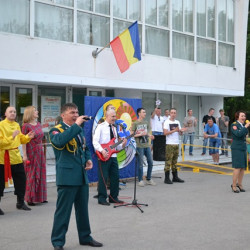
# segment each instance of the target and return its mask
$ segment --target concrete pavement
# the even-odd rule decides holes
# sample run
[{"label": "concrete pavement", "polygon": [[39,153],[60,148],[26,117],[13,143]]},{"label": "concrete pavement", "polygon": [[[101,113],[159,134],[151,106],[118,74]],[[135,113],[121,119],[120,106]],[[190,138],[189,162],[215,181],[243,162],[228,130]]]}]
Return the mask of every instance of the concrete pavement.
[{"label": "concrete pavement", "polygon": [[[90,187],[89,213],[93,237],[104,244],[103,249],[111,250],[144,249],[149,250],[153,249],[166,250],[246,250],[250,249],[250,175],[245,175],[244,180],[245,193],[234,194],[230,188],[232,176],[203,173],[182,172],[178,175],[186,181],[182,184],[176,183],[172,185],[164,184],[163,171],[152,173],[157,186],[137,187],[137,198],[139,203],[148,203],[148,207],[141,207],[145,213],[140,212],[136,207],[123,207],[115,208],[98,205],[96,199],[92,198],[96,193],[96,187]],[[16,198],[12,192],[5,193],[0,206],[6,215],[0,217],[0,250],[52,250],[50,237],[56,201],[56,187],[54,183],[50,183],[48,187],[48,204],[40,204],[32,208],[31,212],[20,211],[15,208]],[[73,212],[66,238],[65,250],[93,249],[91,247],[79,246],[74,214]],[[124,189],[120,191],[120,199],[131,202],[133,198],[134,181],[129,181]]]}]

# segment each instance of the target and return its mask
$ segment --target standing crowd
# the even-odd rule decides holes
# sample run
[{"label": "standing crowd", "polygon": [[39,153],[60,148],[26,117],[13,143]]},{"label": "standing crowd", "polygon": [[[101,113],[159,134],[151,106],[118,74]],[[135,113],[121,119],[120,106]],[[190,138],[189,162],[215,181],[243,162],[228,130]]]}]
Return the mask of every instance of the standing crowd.
[{"label": "standing crowd", "polygon": [[[87,146],[82,125],[90,119],[85,116],[79,116],[78,107],[73,103],[67,103],[61,107],[61,118],[56,125],[49,132],[49,139],[55,153],[56,167],[57,200],[51,237],[51,241],[55,250],[62,250],[65,242],[73,205],[75,210],[77,230],[80,245],[88,245],[94,247],[102,247],[101,243],[92,238],[89,220],[88,209],[89,190],[87,173],[93,166],[91,155]],[[47,203],[46,170],[45,158],[42,145],[43,133],[41,125],[38,121],[38,110],[33,106],[26,107],[24,111],[22,129],[16,121],[16,109],[10,105],[5,112],[5,119],[0,122],[0,200],[4,193],[4,189],[13,182],[17,199],[16,208],[28,211],[32,210],[25,204],[25,200],[29,206],[34,206],[38,203]],[[146,121],[146,111],[143,107],[137,109],[138,119],[131,124],[130,133],[135,137],[138,162],[138,186],[143,187],[147,185],[157,185],[152,179],[153,160],[152,155],[152,143],[156,136],[166,136],[165,157],[165,184],[185,183],[178,175],[177,162],[179,154],[180,135],[183,135],[183,145],[189,140],[189,155],[193,156],[193,146],[197,121],[193,114],[192,108],[187,110],[187,115],[183,121],[183,127],[177,119],[177,110],[173,108],[165,110],[165,115],[161,117],[161,110],[158,106],[152,113],[150,122]],[[117,159],[117,153],[127,145],[127,138],[119,138],[116,123],[116,113],[114,105],[107,105],[104,120],[99,123],[93,134],[93,146],[99,158],[98,175],[98,204],[108,206],[112,203],[124,203],[119,198],[119,171]],[[233,181],[231,188],[234,193],[245,192],[242,182],[247,162],[246,139],[250,122],[246,122],[246,112],[238,111],[235,115],[235,122],[230,126],[233,139],[231,148],[232,152]],[[227,136],[229,124],[229,118],[224,113],[224,109],[219,111],[221,116],[217,119],[213,118],[214,110],[212,107],[202,121],[204,126],[202,155],[206,155],[206,146],[209,140],[209,153],[212,157],[215,164],[219,164],[219,147],[221,147],[221,154],[228,156]],[[143,179],[143,155],[147,161],[147,171],[145,183]],[[23,157],[18,149],[22,143]],[[110,194],[107,193],[107,185],[108,181],[110,186]],[[0,215],[5,214],[0,208]],[[172,178],[169,177],[172,171]]]}]

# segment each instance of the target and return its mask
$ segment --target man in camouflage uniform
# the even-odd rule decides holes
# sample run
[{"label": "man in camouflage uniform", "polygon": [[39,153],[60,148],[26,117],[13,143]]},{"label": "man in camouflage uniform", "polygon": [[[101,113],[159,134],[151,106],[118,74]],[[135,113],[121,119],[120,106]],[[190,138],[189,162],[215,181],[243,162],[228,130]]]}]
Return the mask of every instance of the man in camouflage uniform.
[{"label": "man in camouflage uniform", "polygon": [[[178,177],[177,168],[177,166],[176,166],[179,153],[179,134],[181,134],[187,129],[181,127],[179,120],[175,120],[177,112],[175,108],[170,109],[170,118],[164,122],[164,135],[166,135],[166,152],[165,167],[164,172],[165,170],[165,178],[164,183],[169,184],[173,184],[173,182],[177,182],[182,183],[185,181]],[[172,169],[173,178],[171,182],[170,177],[169,179],[170,169]]]}]

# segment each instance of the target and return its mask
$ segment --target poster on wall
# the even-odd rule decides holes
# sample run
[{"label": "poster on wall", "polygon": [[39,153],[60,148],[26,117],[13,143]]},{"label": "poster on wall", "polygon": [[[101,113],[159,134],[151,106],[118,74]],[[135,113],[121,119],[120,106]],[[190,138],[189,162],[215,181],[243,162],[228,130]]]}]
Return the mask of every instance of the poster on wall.
[{"label": "poster on wall", "polygon": [[61,97],[59,96],[41,96],[41,122],[43,130],[43,132],[49,132],[50,128],[52,128],[55,124],[55,119],[60,115],[61,103]]},{"label": "poster on wall", "polygon": [[[92,144],[92,136],[95,130],[98,125],[105,117],[105,112],[106,108],[110,103],[114,106],[116,110],[117,126],[117,132],[120,137],[127,137],[130,133],[130,129],[133,122],[137,120],[136,110],[142,106],[142,102],[141,99],[121,98],[100,97],[86,96],[84,100],[85,114],[92,117],[93,115],[94,119],[84,123],[84,130],[87,144],[91,152],[94,167],[88,171],[89,182],[94,182],[98,180],[98,162],[97,157]],[[134,176],[135,170],[135,143],[133,139],[134,138],[130,138],[125,148],[118,153],[117,157],[119,169],[120,179],[129,178]],[[122,124],[122,127],[117,124]]]}]

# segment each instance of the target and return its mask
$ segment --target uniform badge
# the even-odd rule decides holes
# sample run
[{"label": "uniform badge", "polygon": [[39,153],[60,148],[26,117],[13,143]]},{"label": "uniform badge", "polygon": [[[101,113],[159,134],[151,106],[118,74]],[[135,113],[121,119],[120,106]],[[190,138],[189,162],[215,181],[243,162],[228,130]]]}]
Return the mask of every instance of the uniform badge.
[{"label": "uniform badge", "polygon": [[231,127],[235,130],[237,130],[237,126],[235,126]]},{"label": "uniform badge", "polygon": [[60,133],[57,131],[53,131],[52,133],[53,135],[58,134]]}]

